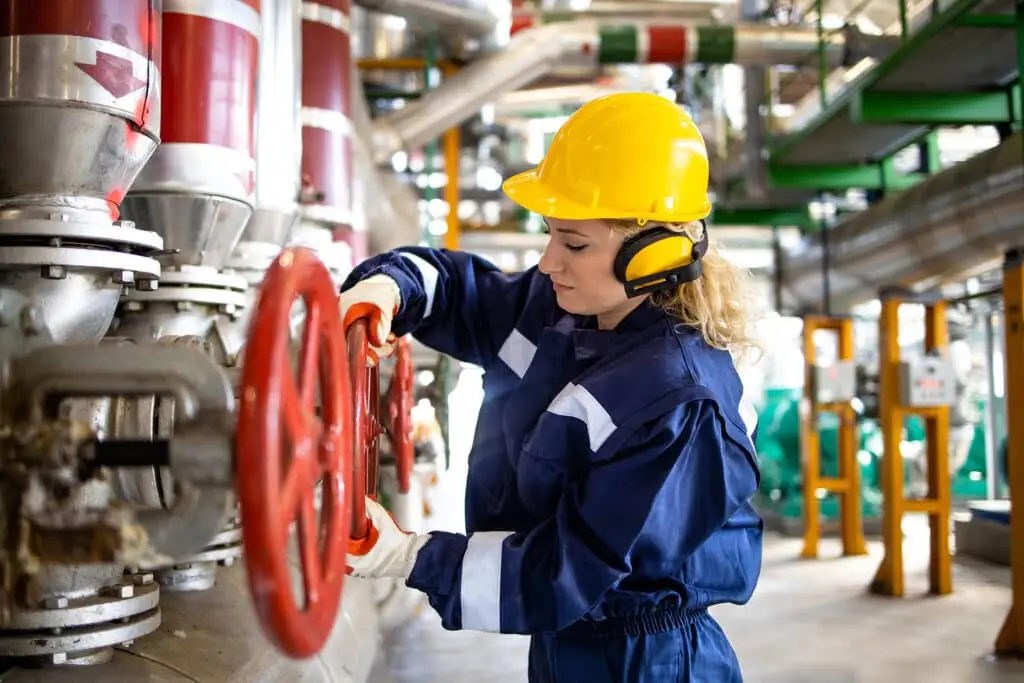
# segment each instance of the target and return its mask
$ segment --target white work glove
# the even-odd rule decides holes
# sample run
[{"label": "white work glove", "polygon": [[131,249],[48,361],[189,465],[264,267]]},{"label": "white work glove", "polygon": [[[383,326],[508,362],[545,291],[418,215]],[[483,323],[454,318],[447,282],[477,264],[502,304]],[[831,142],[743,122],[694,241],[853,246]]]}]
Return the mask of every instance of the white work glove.
[{"label": "white work glove", "polygon": [[385,508],[367,496],[366,501],[366,512],[370,523],[367,537],[363,539],[350,539],[348,544],[347,565],[349,575],[361,578],[377,578],[388,577],[406,580],[413,569],[419,551],[428,541],[431,536],[406,532],[400,528]]},{"label": "white work glove", "polygon": [[368,362],[375,366],[380,359],[390,356],[394,351],[395,336],[391,332],[392,319],[397,313],[401,304],[400,290],[396,282],[388,276],[379,274],[357,282],[354,286],[340,294],[339,305],[343,321],[343,326],[346,331],[357,320],[365,318],[368,322],[368,331],[370,351]]}]

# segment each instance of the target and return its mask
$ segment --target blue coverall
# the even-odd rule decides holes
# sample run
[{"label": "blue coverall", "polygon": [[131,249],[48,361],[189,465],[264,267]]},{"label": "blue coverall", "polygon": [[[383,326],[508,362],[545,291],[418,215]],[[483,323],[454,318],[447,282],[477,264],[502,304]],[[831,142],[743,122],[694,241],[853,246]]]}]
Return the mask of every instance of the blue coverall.
[{"label": "blue coverall", "polygon": [[535,269],[510,276],[472,254],[422,248],[404,248],[363,261],[342,288],[382,272],[397,281],[403,301],[392,326],[396,334],[413,333],[423,344],[484,369],[484,396],[470,458],[466,502],[467,535],[435,532],[421,551],[406,585],[424,592],[446,628],[532,635],[529,660],[530,683],[731,683],[742,680],[739,664],[723,631],[706,609],[723,602],[743,604],[751,597],[761,566],[762,522],[750,503],[759,478],[753,441],[756,416],[743,399],[743,386],[729,354],[709,347],[697,331],[678,325],[651,304],[643,303],[612,331],[598,330],[592,317],[569,315],[558,307],[550,279]]}]

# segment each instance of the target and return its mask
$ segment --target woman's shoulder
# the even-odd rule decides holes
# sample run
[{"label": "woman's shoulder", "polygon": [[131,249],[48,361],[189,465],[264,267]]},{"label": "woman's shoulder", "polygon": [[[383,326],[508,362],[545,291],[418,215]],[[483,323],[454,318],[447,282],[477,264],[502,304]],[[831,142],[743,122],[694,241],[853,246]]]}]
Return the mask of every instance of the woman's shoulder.
[{"label": "woman's shoulder", "polygon": [[669,336],[659,336],[639,341],[634,341],[617,353],[603,359],[580,377],[576,383],[592,395],[608,412],[612,419],[620,423],[624,422],[632,415],[670,395],[681,399],[691,392],[695,398],[705,395],[691,371],[686,355],[680,345]]},{"label": "woman's shoulder", "polygon": [[751,436],[756,425],[756,413],[752,410],[749,397],[730,354],[709,346],[689,333],[674,333],[651,337],[631,346],[628,351],[599,364],[575,383],[583,393],[607,414],[609,421],[624,428],[653,420],[691,402],[712,400],[732,426]]}]

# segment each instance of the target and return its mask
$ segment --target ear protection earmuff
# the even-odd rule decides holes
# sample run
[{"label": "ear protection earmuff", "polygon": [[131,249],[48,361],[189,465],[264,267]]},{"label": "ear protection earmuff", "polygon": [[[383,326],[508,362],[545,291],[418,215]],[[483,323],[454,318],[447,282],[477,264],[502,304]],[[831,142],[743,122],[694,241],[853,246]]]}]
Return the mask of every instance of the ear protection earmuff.
[{"label": "ear protection earmuff", "polygon": [[617,279],[624,284],[627,296],[634,297],[669,289],[683,283],[697,280],[703,273],[702,258],[708,250],[707,225],[702,222],[703,228],[701,238],[695,242],[686,234],[662,226],[644,230],[625,240],[615,259],[614,270]]}]

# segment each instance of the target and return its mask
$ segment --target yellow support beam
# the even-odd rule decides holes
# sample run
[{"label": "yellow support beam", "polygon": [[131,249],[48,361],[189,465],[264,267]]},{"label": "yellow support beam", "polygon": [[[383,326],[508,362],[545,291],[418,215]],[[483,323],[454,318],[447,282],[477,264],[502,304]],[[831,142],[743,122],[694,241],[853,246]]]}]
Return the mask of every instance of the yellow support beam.
[{"label": "yellow support beam", "polygon": [[1003,287],[1005,343],[1005,394],[1007,425],[1007,463],[1011,503],[1010,526],[1011,593],[1011,607],[995,642],[995,651],[998,656],[1024,658],[1024,517],[1019,513],[1024,507],[1024,420],[1024,249],[1016,249],[1007,253],[1004,264]]},{"label": "yellow support beam", "polygon": [[[922,512],[929,514],[930,540],[929,592],[941,595],[952,593],[952,559],[949,546],[951,499],[948,451],[949,423],[949,406],[914,407],[901,405],[899,385],[900,348],[898,338],[900,305],[911,302],[894,295],[883,295],[879,335],[880,402],[879,406],[884,448],[881,463],[881,473],[883,497],[882,521],[884,556],[871,584],[871,592],[892,597],[904,597],[903,537],[902,523],[905,513]],[[926,428],[926,451],[929,489],[927,499],[905,499],[903,460],[900,447],[903,437],[904,418],[916,414],[924,419]],[[925,352],[944,352],[948,344],[945,301],[925,304]]]},{"label": "yellow support beam", "polygon": [[[417,70],[422,70],[427,68],[427,60],[416,58],[407,58],[373,59],[357,59],[357,67],[362,70],[416,71]],[[446,61],[436,62],[436,66],[446,72],[457,69],[457,66],[450,62]]]},{"label": "yellow support beam", "polygon": [[[444,242],[446,250],[458,250],[460,246],[461,226],[458,214],[458,208],[461,201],[460,188],[460,162],[461,134],[458,126],[454,126],[446,131],[443,136],[444,162],[447,179],[444,194],[448,208],[447,223],[447,229]],[[457,66],[446,64],[442,68],[445,79],[457,73]]]},{"label": "yellow support beam", "polygon": [[[820,503],[818,492],[824,490],[841,496],[840,509],[840,532],[844,556],[867,554],[862,525],[860,470],[857,460],[857,438],[856,415],[851,401],[824,404],[816,402],[813,395],[812,376],[816,358],[814,336],[820,330],[834,332],[837,338],[839,361],[853,362],[854,358],[853,319],[821,316],[805,316],[803,322],[803,341],[805,365],[804,402],[801,424],[802,475],[804,503],[804,544],[800,557],[817,560],[821,533],[820,526]],[[818,426],[818,415],[825,412],[835,413],[840,419],[838,434],[838,477],[826,478],[821,476],[821,447]]]}]

